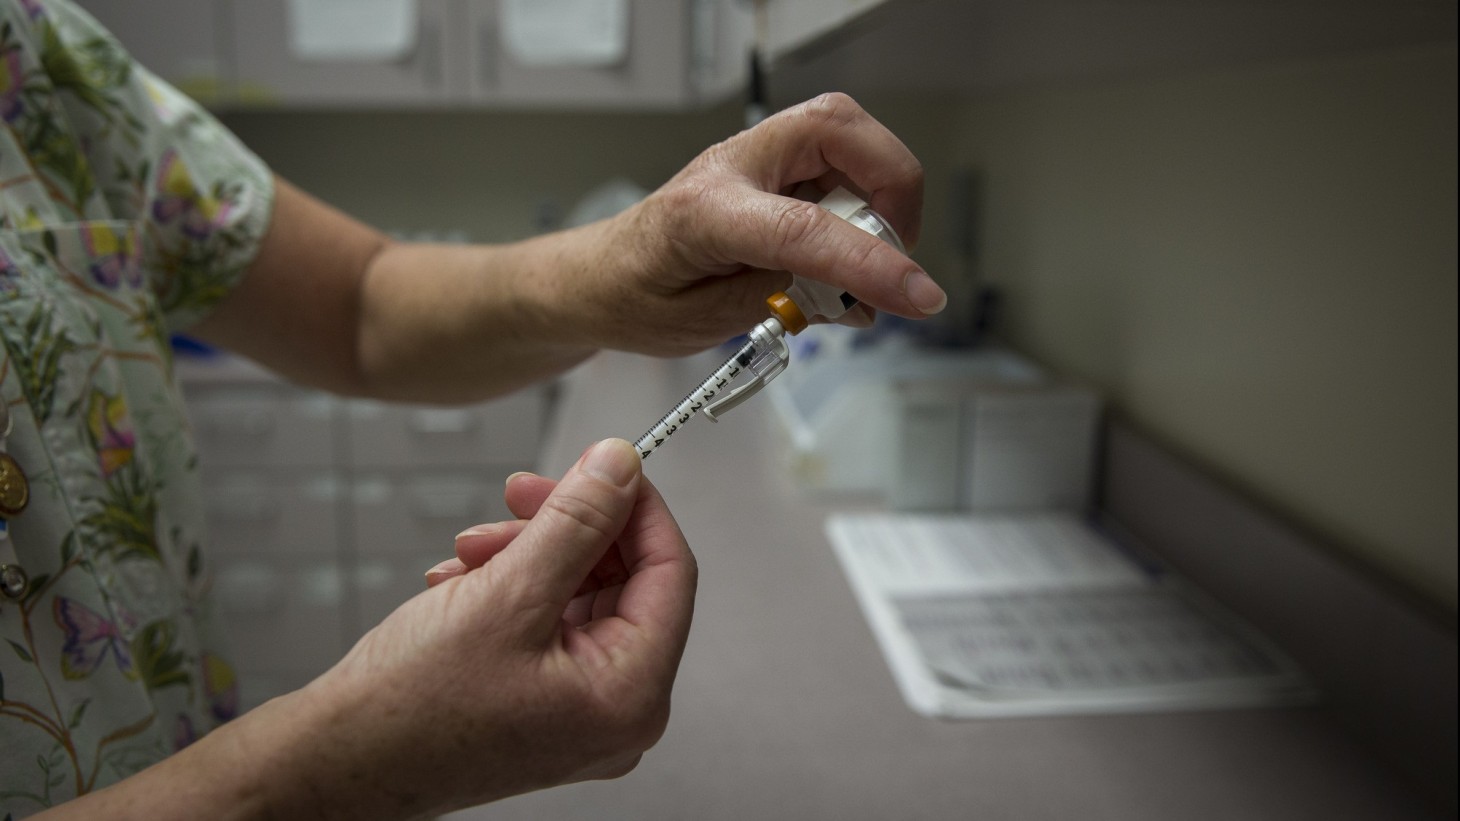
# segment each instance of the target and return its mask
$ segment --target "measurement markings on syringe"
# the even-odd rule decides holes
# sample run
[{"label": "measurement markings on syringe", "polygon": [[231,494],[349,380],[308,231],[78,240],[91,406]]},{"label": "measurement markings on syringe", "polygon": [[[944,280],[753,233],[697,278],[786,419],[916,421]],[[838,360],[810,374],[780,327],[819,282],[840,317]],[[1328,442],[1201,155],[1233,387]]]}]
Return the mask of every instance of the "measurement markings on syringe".
[{"label": "measurement markings on syringe", "polygon": [[747,343],[700,385],[661,419],[637,444],[641,459],[646,459],[696,413],[702,410],[734,380],[754,360],[754,343]]}]

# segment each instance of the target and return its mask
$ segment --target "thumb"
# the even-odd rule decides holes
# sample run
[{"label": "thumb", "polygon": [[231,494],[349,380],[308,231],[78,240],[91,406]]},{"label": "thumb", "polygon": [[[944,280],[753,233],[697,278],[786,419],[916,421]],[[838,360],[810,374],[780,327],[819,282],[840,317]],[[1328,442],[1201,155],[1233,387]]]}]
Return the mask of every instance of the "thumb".
[{"label": "thumb", "polygon": [[594,444],[559,482],[518,537],[494,559],[512,582],[510,594],[519,612],[543,610],[545,618],[542,624],[556,630],[565,607],[612,543],[621,534],[632,513],[638,494],[642,462],[633,446],[621,439],[607,439]]}]

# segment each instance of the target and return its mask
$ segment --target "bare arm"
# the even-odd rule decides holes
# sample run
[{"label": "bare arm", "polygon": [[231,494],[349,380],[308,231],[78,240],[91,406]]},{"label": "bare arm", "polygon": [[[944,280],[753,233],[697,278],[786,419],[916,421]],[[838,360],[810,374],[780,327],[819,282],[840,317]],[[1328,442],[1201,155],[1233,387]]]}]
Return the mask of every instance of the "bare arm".
[{"label": "bare arm", "polygon": [[574,365],[596,349],[577,340],[544,299],[542,284],[548,278],[570,276],[580,263],[570,253],[593,240],[567,241],[569,233],[504,245],[436,245],[397,242],[304,193],[278,178],[274,214],[258,255],[236,290],[190,333],[254,359],[297,382],[345,394],[434,401],[466,401],[506,392]]},{"label": "bare arm", "polygon": [[424,401],[468,401],[500,394],[571,367],[602,347],[673,356],[709,348],[748,329],[765,317],[764,299],[790,283],[789,271],[843,286],[870,307],[917,319],[942,309],[944,294],[916,264],[872,237],[811,205],[780,194],[808,181],[825,191],[842,184],[861,192],[894,226],[910,246],[916,241],[921,207],[922,169],[901,142],[847,97],[831,94],[786,111],[709,149],[646,200],[610,220],[510,244],[449,246],[397,243],[279,180],[274,215],[258,256],[236,291],[192,332],[270,366],[293,380],[342,393]]}]

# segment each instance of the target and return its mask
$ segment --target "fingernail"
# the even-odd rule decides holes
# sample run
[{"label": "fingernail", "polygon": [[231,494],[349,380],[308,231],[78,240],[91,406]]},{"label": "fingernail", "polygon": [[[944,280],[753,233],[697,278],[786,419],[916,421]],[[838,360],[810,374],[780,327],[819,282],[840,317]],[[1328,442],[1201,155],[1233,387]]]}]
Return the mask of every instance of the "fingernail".
[{"label": "fingernail", "polygon": [[515,480],[520,477],[532,477],[537,475],[526,471],[519,471],[511,474],[507,477],[504,483],[506,485],[510,485]]},{"label": "fingernail", "polygon": [[947,294],[924,272],[919,270],[910,273],[904,278],[903,291],[912,305],[924,314],[935,314],[943,310],[947,302]]},{"label": "fingernail", "polygon": [[459,559],[448,559],[426,571],[424,575],[428,579],[433,576],[444,575],[455,570],[460,564]]},{"label": "fingernail", "polygon": [[632,445],[621,439],[606,439],[593,446],[585,455],[581,467],[584,472],[620,487],[626,486],[640,470],[640,459]]},{"label": "fingernail", "polygon": [[458,534],[455,538],[457,540],[468,536],[481,535],[490,535],[499,532],[500,526],[496,524],[481,524],[470,527]]}]

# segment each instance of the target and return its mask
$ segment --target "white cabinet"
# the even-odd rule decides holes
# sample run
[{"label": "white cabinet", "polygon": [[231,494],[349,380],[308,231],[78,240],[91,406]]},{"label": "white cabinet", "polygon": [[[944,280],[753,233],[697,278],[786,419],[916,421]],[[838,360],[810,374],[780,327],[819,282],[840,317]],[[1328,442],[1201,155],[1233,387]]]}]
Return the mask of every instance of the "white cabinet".
[{"label": "white cabinet", "polygon": [[137,61],[200,102],[211,104],[218,102],[225,94],[229,69],[221,55],[219,45],[224,35],[224,5],[204,0],[150,0],[143,4],[132,0],[78,0],[78,4],[115,35]]},{"label": "white cabinet", "polygon": [[311,57],[294,47],[287,0],[250,0],[230,3],[229,39],[234,61],[234,102],[251,105],[357,106],[361,105],[418,106],[441,105],[459,101],[463,89],[464,53],[458,20],[460,10],[455,0],[418,0],[414,37],[398,55],[352,58],[339,56]]},{"label": "white cabinet", "polygon": [[593,106],[644,103],[654,105],[680,104],[689,100],[688,52],[689,4],[675,0],[632,0],[628,6],[627,43],[623,60],[600,66],[573,66],[531,65],[515,56],[506,38],[503,4],[497,0],[467,0],[467,32],[471,39],[469,95],[476,101],[520,105],[572,104]]},{"label": "white cabinet", "polygon": [[504,0],[465,0],[469,60],[468,98],[475,104],[516,106],[627,107],[674,108],[713,100],[743,82],[751,28],[748,7],[733,0],[628,0],[627,42],[622,59],[598,66],[536,65],[513,52],[505,33]]},{"label": "white cabinet", "polygon": [[749,7],[737,0],[627,0],[627,39],[623,57],[592,66],[544,65],[519,58],[507,44],[503,0],[418,0],[415,25],[408,48],[381,57],[301,56],[288,0],[214,0],[229,9],[224,27],[232,56],[232,103],[249,106],[391,107],[440,106],[477,107],[635,108],[670,109],[710,102],[736,90],[743,82],[751,28]]}]

